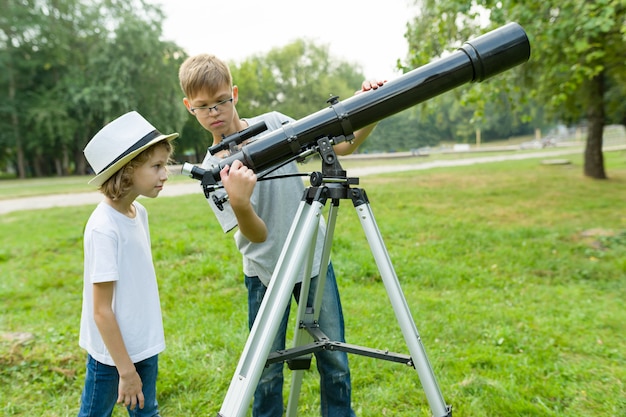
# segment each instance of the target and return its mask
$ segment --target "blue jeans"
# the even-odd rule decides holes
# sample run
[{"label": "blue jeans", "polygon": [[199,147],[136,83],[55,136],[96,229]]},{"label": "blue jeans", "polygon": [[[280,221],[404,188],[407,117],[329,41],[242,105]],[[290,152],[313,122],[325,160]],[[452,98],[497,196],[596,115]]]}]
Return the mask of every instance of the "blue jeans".
[{"label": "blue jeans", "polygon": [[[81,406],[78,417],[110,417],[115,406],[118,396],[119,375],[116,367],[103,364],[97,361],[88,355],[86,368],[87,368],[84,388],[81,397]],[[142,389],[144,396],[144,406],[143,410],[137,406],[132,410],[127,406],[129,417],[160,417],[156,396],[156,384],[158,369],[158,354],[145,360],[134,364],[142,382]]]},{"label": "blue jeans", "polygon": [[[355,414],[351,407],[351,384],[347,353],[342,351],[321,350],[315,353],[317,367],[320,377],[321,413],[322,417],[354,417]],[[253,417],[280,417],[284,414],[283,391],[283,362],[271,364],[264,369],[254,395],[253,408]],[[320,329],[326,334],[331,341],[345,342],[343,314],[334,271],[331,263],[328,268],[319,318]],[[248,290],[249,326],[251,330],[267,288],[258,278],[245,276],[245,283]],[[272,347],[270,351],[284,350],[291,299],[282,320]],[[312,305],[316,287],[318,282],[318,277],[311,279],[307,305]],[[298,303],[300,292],[300,283],[293,290],[294,297]]]}]

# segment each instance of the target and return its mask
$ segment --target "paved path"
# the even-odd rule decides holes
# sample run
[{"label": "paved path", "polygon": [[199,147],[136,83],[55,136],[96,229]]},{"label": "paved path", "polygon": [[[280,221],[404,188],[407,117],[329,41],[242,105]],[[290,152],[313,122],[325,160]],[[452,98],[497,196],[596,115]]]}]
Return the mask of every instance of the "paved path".
[{"label": "paved path", "polygon": [[[349,177],[362,177],[375,174],[431,169],[440,167],[463,166],[509,160],[538,159],[552,158],[582,153],[580,146],[575,148],[552,149],[540,152],[524,153],[516,153],[450,160],[424,161],[409,164],[356,168],[348,171]],[[12,199],[0,200],[0,215],[21,210],[32,210],[56,207],[96,204],[102,199],[102,195],[98,191],[92,192],[68,194],[59,194]],[[202,192],[198,182],[190,179],[189,182],[181,182],[166,184],[159,197],[170,197]],[[625,150],[626,145],[605,147],[604,151]]]}]

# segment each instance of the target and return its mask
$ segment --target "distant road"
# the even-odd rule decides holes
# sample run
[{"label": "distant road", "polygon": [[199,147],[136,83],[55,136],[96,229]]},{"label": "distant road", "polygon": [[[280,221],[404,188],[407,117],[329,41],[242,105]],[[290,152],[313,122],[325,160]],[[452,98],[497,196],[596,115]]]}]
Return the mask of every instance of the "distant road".
[{"label": "distant road", "polygon": [[[551,158],[581,153],[581,147],[572,148],[553,148],[541,152],[521,153],[514,153],[477,157],[471,157],[463,159],[429,161],[422,158],[416,158],[419,162],[408,164],[355,168],[348,171],[348,177],[362,177],[370,175],[430,169],[442,167],[463,166],[511,160],[517,160]],[[102,194],[98,191],[94,192],[67,194],[57,194],[4,200],[0,200],[0,215],[21,210],[33,210],[58,207],[96,204],[102,200]],[[171,197],[196,193],[202,196],[202,191],[198,182],[193,181],[166,184],[159,197]],[[603,151],[626,150],[626,145],[606,146]],[[172,172],[180,172],[175,167]]]}]

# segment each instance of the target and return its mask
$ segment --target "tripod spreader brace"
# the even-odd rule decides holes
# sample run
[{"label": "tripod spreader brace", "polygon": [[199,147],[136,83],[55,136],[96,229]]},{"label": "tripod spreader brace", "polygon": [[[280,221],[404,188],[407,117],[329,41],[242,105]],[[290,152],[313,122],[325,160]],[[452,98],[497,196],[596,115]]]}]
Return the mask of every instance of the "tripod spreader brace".
[{"label": "tripod spreader brace", "polygon": [[310,368],[311,358],[310,354],[323,350],[340,351],[344,351],[348,353],[399,363],[414,367],[411,357],[407,355],[376,349],[330,340],[320,329],[318,323],[315,321],[311,323],[300,322],[299,327],[306,330],[310,334],[314,340],[312,343],[283,350],[274,351],[268,356],[267,365],[278,362],[287,362],[289,369],[294,370],[305,370]]}]

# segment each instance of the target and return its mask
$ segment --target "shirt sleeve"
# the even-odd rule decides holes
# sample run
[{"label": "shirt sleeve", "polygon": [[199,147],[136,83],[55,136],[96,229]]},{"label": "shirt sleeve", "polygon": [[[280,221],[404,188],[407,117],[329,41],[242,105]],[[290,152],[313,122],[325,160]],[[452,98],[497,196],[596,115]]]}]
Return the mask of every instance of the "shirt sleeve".
[{"label": "shirt sleeve", "polygon": [[91,265],[89,265],[89,274],[91,283],[95,283],[115,281],[119,280],[119,275],[118,266],[116,261],[117,257],[117,241],[114,237],[94,229],[91,233],[90,247],[91,255]]}]

